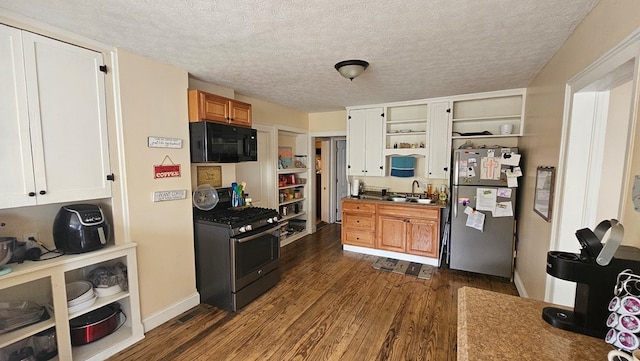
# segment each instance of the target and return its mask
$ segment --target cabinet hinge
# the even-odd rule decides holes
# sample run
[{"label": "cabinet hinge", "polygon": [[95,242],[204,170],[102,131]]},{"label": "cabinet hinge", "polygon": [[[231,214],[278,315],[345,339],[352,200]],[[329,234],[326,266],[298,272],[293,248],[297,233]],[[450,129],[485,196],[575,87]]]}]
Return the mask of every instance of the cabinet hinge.
[{"label": "cabinet hinge", "polygon": [[106,74],[107,74],[108,70],[106,65],[100,65],[99,68],[100,71]]},{"label": "cabinet hinge", "polygon": [[384,113],[381,113],[381,117],[384,117]]},{"label": "cabinet hinge", "polygon": [[114,181],[115,179],[115,177],[113,173],[109,174],[106,177],[107,180],[110,181]]},{"label": "cabinet hinge", "polygon": [[351,119],[351,116],[349,114],[348,119]]},{"label": "cabinet hinge", "polygon": [[445,111],[448,113],[451,113],[451,108],[449,108]]}]

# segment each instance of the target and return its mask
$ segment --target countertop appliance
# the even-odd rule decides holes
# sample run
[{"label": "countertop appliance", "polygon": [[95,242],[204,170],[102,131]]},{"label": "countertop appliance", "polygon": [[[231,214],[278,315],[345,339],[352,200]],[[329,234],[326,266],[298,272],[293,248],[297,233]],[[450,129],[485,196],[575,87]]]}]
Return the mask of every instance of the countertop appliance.
[{"label": "countertop appliance", "polygon": [[239,127],[211,122],[205,121],[189,123],[190,135],[190,141],[191,163],[213,162],[222,163],[233,163],[257,160],[257,131],[251,128]]},{"label": "countertop appliance", "polygon": [[280,279],[279,259],[280,255],[280,229],[284,224],[279,223],[278,210],[255,207],[231,207],[232,188],[217,188],[219,199],[218,204],[211,210],[205,211],[194,208],[194,228],[196,259],[196,283],[202,302],[214,305],[223,309],[234,312],[245,306],[278,283]]},{"label": "countertop appliance", "polygon": [[[518,148],[498,148],[494,149],[459,149],[453,151],[453,171],[451,191],[451,223],[449,249],[449,267],[453,269],[511,278],[513,270],[515,239],[515,226],[514,215],[499,217],[494,217],[492,211],[478,210],[478,189],[488,190],[496,194],[496,201],[504,205],[508,203],[513,213],[516,208],[516,188],[507,188],[507,179],[503,170],[511,167],[503,165],[496,160],[504,154],[518,153]],[[483,231],[466,225],[469,215],[464,212],[467,207],[474,211],[484,213]]]},{"label": "countertop appliance", "polygon": [[90,204],[74,204],[61,207],[54,220],[53,229],[53,236],[56,247],[66,253],[81,253],[96,250],[101,248],[108,242],[110,231],[110,226],[106,219],[102,210],[99,206]]},{"label": "countertop appliance", "polygon": [[576,283],[576,292],[573,311],[565,308],[545,307],[542,314],[543,319],[553,326],[562,329],[600,338],[604,338],[608,328],[606,322],[609,315],[608,305],[612,298],[618,274],[626,269],[632,269],[636,274],[640,274],[640,249],[629,246],[619,246],[610,262],[606,266],[602,266],[597,263],[595,257],[584,256],[590,252],[588,244],[582,243],[582,249],[581,254],[557,251],[548,252],[546,270],[548,274],[557,278]]}]

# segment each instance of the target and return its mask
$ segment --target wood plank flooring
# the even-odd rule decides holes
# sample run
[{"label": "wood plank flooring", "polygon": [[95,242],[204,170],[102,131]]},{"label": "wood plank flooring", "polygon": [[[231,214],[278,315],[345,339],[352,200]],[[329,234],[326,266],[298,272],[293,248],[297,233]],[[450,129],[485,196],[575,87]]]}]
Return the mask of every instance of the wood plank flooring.
[{"label": "wood plank flooring", "polygon": [[343,251],[340,244],[340,225],[332,224],[322,227],[315,233],[282,248],[281,265],[284,276],[278,285],[237,313],[229,313],[212,306],[203,304],[148,332],[145,339],[110,359],[119,360],[337,360],[456,360],[457,290],[464,285],[516,295],[516,287],[505,279],[437,268],[428,280],[373,269],[371,265],[375,257]]}]

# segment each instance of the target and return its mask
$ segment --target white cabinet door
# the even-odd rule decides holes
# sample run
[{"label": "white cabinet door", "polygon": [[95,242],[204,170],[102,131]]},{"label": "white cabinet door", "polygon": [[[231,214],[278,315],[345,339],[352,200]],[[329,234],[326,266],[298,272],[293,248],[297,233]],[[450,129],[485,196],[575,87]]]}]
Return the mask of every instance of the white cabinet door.
[{"label": "white cabinet door", "polygon": [[372,108],[370,109],[358,109],[349,111],[347,144],[348,148],[348,176],[380,176],[384,175],[383,140],[383,128],[384,112],[383,108]]},{"label": "white cabinet door", "polygon": [[347,136],[348,155],[347,174],[350,176],[365,176],[365,142],[366,110],[353,110],[349,112]]},{"label": "white cabinet door", "polygon": [[440,102],[436,103],[428,103],[429,142],[428,171],[427,178],[449,179],[450,157],[450,111],[449,113],[450,106],[449,102]]},{"label": "white cabinet door", "polygon": [[373,108],[367,110],[365,140],[365,149],[366,153],[365,157],[366,167],[366,176],[384,176],[384,157],[383,153],[384,125],[384,112],[383,108]]},{"label": "white cabinet door", "polygon": [[17,29],[0,25],[0,208],[18,207],[32,205],[36,203],[35,195],[30,197],[29,193],[35,194],[33,175],[29,126],[28,108],[26,96],[26,87],[24,70],[21,31]]},{"label": "white cabinet door", "polygon": [[108,139],[104,87],[104,74],[98,69],[103,63],[102,54],[27,32],[23,32],[23,43],[28,99],[34,175],[38,204],[105,198],[111,196],[111,185],[106,178],[109,171]]}]

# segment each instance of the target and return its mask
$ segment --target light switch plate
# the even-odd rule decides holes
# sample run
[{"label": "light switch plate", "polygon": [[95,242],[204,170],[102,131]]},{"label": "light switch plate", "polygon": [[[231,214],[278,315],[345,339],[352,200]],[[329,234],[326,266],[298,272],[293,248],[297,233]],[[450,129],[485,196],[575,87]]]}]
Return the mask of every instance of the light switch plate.
[{"label": "light switch plate", "polygon": [[640,175],[636,175],[635,177],[634,184],[632,192],[632,200],[634,207],[636,211],[640,212]]}]

